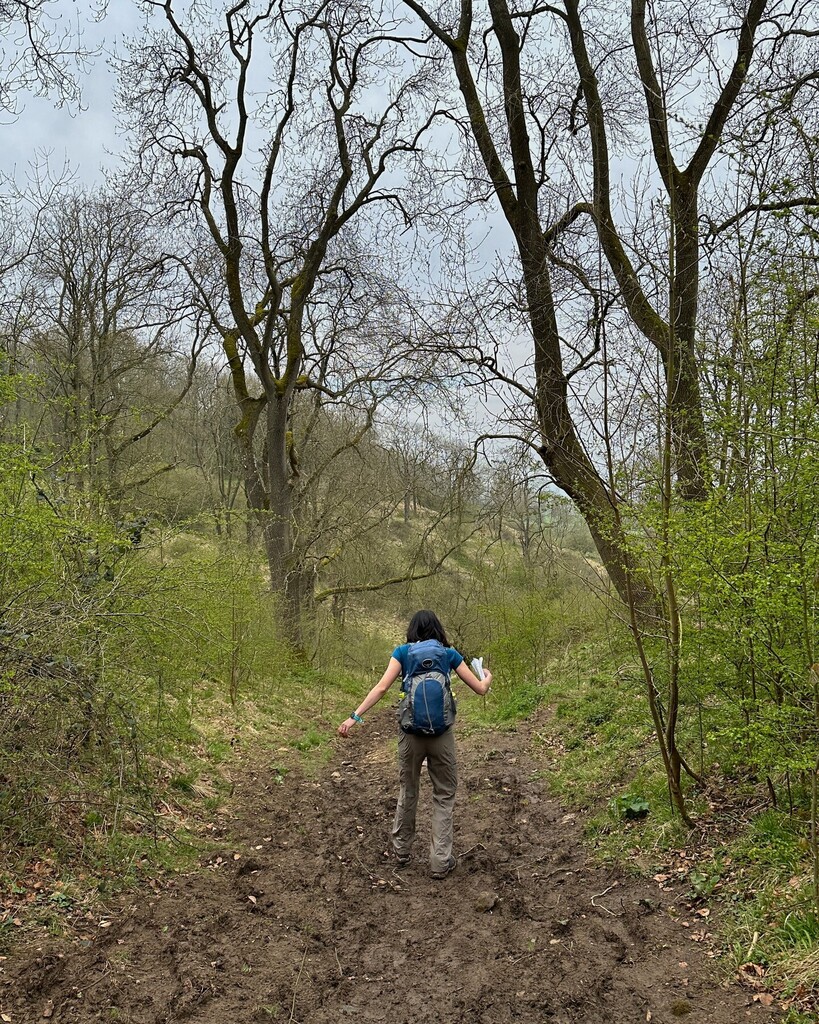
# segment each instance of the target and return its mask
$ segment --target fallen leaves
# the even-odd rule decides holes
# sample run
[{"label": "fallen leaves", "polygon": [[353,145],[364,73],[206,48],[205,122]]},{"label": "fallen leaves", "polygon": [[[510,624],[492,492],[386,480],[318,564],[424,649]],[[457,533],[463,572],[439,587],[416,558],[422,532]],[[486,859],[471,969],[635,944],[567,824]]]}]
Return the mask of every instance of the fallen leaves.
[{"label": "fallen leaves", "polygon": [[767,984],[765,966],[752,962],[748,962],[740,966],[737,974],[738,980],[746,986],[756,990],[752,997],[752,1001],[762,1006],[769,1007],[773,1005],[775,1001],[774,995],[766,991]]},{"label": "fallen leaves", "polygon": [[756,987],[760,985],[759,979],[765,977],[765,969],[761,964],[750,962],[746,962],[738,969],[738,978],[746,984]]}]

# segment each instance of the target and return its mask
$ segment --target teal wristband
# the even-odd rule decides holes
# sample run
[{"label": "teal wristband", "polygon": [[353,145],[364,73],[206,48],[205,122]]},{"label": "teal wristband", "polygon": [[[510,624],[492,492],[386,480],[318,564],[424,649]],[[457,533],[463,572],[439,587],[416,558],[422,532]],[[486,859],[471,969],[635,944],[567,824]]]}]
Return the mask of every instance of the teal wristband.
[{"label": "teal wristband", "polygon": [[356,723],[363,724],[363,718],[353,711],[350,716]]}]

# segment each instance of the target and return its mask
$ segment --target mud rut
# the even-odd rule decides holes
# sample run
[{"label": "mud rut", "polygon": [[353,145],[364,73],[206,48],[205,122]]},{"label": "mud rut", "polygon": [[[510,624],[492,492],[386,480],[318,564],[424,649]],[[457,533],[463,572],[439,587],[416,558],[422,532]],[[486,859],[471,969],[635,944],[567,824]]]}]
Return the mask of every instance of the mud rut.
[{"label": "mud rut", "polygon": [[173,880],[160,892],[133,898],[87,941],[42,949],[7,965],[0,996],[3,1020],[70,1022],[109,1021],[150,1024],[188,1020],[211,1024],[245,1024],[249,1022],[444,1024],[670,1022],[684,1019],[694,1024],[773,1020],[772,1012],[751,1001],[751,992],[719,982],[705,948],[682,923],[673,892],[661,892],[654,882],[626,878],[592,862],[581,847],[578,825],[543,791],[523,732],[459,737],[460,786],[456,818],[457,871],[441,882],[428,877],[427,854],[429,788],[424,788],[414,860],[403,870],[386,854],[396,793],[392,717],[384,708],[354,739],[339,741],[330,764],[312,779],[292,770],[279,785],[271,772],[250,772],[236,788],[223,849],[207,857],[199,871]]}]

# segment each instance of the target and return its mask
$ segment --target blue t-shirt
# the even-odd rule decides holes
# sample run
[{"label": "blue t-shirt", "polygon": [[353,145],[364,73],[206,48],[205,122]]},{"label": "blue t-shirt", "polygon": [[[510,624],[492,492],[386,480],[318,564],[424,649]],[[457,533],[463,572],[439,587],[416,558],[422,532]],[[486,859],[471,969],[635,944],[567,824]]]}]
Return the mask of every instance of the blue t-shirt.
[{"label": "blue t-shirt", "polygon": [[[400,662],[402,671],[402,677],[405,673],[407,667],[406,658],[410,645],[408,642],[395,648],[391,656]],[[445,649],[449,662],[449,668],[450,672],[456,670],[459,665],[463,662],[464,658],[458,651],[450,647]]]}]

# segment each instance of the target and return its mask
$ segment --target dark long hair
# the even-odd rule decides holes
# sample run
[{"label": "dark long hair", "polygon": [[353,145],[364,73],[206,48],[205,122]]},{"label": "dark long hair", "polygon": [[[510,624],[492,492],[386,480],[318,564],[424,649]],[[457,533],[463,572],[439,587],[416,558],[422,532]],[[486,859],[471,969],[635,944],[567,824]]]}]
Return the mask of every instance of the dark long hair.
[{"label": "dark long hair", "polygon": [[426,610],[419,610],[413,616],[407,629],[407,641],[411,643],[420,641],[433,639],[439,641],[444,647],[449,647],[450,645],[443,627],[440,621],[433,611]]}]

